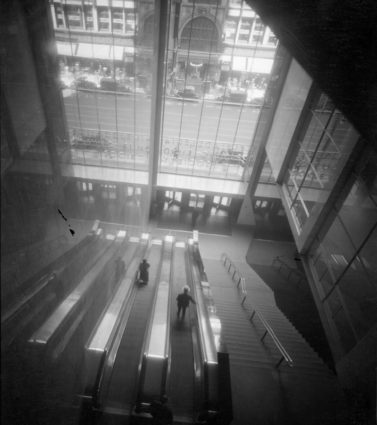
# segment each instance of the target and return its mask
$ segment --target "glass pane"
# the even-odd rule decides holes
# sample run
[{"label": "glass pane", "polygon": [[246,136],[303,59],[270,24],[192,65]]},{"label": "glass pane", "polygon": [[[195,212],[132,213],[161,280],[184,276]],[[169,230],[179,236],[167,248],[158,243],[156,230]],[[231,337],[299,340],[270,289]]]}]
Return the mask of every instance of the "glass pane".
[{"label": "glass pane", "polygon": [[[297,186],[304,204],[295,203],[295,212],[302,228],[310,216],[319,214],[351,153],[359,136],[353,127],[338,110],[325,107],[328,103],[325,96],[321,96],[312,107],[310,121],[303,131],[297,155],[292,160],[285,181],[293,180]],[[308,214],[304,217],[301,210],[303,205]]]},{"label": "glass pane", "polygon": [[[160,153],[159,171],[242,181],[252,148],[253,134],[271,71],[275,53],[275,49],[259,54],[259,46],[252,47],[250,39],[255,13],[244,3],[230,4],[225,19],[222,41],[216,24],[223,15],[221,0],[213,0],[212,15],[196,16],[196,12],[200,12],[200,6],[193,2],[192,18],[183,23],[177,18],[169,32],[174,36],[168,42],[163,126]],[[249,45],[243,54],[235,54],[235,47],[240,40]],[[176,2],[172,13],[176,18],[182,11]],[[180,38],[178,29],[180,24],[184,25]],[[239,40],[235,40],[238,33]]]},{"label": "glass pane", "polygon": [[[377,264],[376,260],[377,246],[377,225],[374,229],[370,235],[367,241],[361,250],[358,256],[363,265],[371,287],[377,288]],[[375,300],[377,303],[377,298]]]},{"label": "glass pane", "polygon": [[345,351],[349,351],[356,343],[356,339],[352,329],[350,325],[349,320],[343,306],[338,294],[335,290],[331,295],[327,301],[332,313],[332,318],[336,327],[342,345]]},{"label": "glass pane", "polygon": [[[60,7],[68,7],[69,15],[77,21],[80,16],[90,34],[72,37],[69,33],[63,34],[59,33],[59,39],[56,43],[60,64],[60,78],[68,128],[70,153],[63,158],[68,162],[147,171],[149,156],[149,143],[151,104],[150,93],[152,77],[152,59],[153,51],[144,42],[148,38],[144,37],[143,31],[148,32],[153,26],[154,19],[153,10],[149,11],[148,24],[136,30],[139,13],[140,2],[134,2],[134,8],[126,9],[122,7],[98,7],[94,4],[83,8],[67,5],[62,0]],[[120,40],[117,33],[126,31],[128,41]],[[154,39],[151,33],[150,41]]]},{"label": "glass pane", "polygon": [[323,241],[322,244],[325,248],[328,255],[328,264],[331,270],[336,279],[340,275],[356,253],[356,250],[349,238],[340,220],[336,217],[333,223]]},{"label": "glass pane", "polygon": [[377,285],[373,285],[366,271],[359,258],[356,258],[340,281],[339,284],[339,290],[342,295],[343,299],[353,326],[360,338],[376,323],[377,317]]},{"label": "glass pane", "polygon": [[[377,205],[371,196],[371,194],[365,182],[360,177],[353,186],[347,198],[340,209],[339,215],[351,238],[355,246],[358,247],[362,244],[366,237],[377,224]],[[371,189],[376,184],[377,176],[369,178],[368,184]],[[372,158],[375,162],[377,158]]]}]

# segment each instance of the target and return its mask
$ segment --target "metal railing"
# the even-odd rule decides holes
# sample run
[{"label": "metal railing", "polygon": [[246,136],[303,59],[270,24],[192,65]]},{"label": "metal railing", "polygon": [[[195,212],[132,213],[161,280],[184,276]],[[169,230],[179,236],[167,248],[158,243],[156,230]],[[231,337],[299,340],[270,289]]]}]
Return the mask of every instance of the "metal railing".
[{"label": "metal railing", "polygon": [[[266,330],[260,340],[263,341],[268,333],[270,335],[272,340],[282,356],[275,366],[277,369],[284,360],[291,367],[293,367],[293,361],[286,349],[284,347],[267,321],[259,311],[250,303],[249,304],[252,310],[252,312],[249,318],[250,323],[256,315]],[[233,280],[237,285],[238,290],[241,292],[242,296],[241,306],[245,303],[247,296],[246,282],[245,279],[231,260],[226,253],[221,253],[221,260],[226,268],[229,274],[231,274]]]},{"label": "metal railing", "polygon": [[242,295],[243,299],[242,297],[241,305],[243,305],[245,301],[247,296],[247,292],[246,288],[245,279],[240,273],[238,269],[230,259],[227,255],[226,253],[222,253],[221,256],[221,261],[223,261],[224,265],[227,269],[228,273],[232,275],[232,280],[237,283],[237,288],[241,291]]},{"label": "metal railing", "polygon": [[272,267],[274,267],[278,269],[276,270],[282,274],[283,274],[284,269],[287,273],[285,277],[289,280],[292,276],[297,278],[296,284],[299,284],[306,281],[306,276],[300,271],[299,270],[292,267],[282,260],[282,256],[278,256],[273,259],[272,263]]}]

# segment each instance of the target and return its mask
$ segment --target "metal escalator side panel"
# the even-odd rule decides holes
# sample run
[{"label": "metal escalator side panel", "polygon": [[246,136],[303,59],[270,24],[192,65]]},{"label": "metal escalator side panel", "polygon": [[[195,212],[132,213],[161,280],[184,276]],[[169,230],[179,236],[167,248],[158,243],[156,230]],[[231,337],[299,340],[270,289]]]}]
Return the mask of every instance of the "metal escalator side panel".
[{"label": "metal escalator side panel", "polygon": [[203,393],[202,408],[218,409],[218,393],[217,370],[218,372],[217,356],[216,341],[221,330],[221,324],[218,318],[214,313],[213,304],[210,294],[206,285],[202,285],[201,276],[204,272],[204,268],[197,265],[198,257],[195,252],[195,245],[189,244],[189,255],[191,266],[195,298],[197,303],[198,331],[198,339],[200,346],[204,372],[202,376],[203,379],[202,386]]},{"label": "metal escalator side panel", "polygon": [[[190,317],[192,307],[194,320],[192,320],[191,333],[194,364],[194,389],[195,387],[194,396],[194,411],[200,411],[203,407],[203,402],[206,398],[205,393],[205,366],[204,355],[203,353],[198,322],[198,318],[197,309],[190,306]],[[195,285],[192,263],[190,243],[188,243],[185,250],[185,262],[187,281],[190,288],[193,289]],[[194,298],[195,294],[193,290]]]},{"label": "metal escalator side panel", "polygon": [[173,245],[173,241],[169,239],[164,241],[163,249],[160,262],[159,283],[156,288],[149,322],[144,341],[143,352],[143,357],[141,363],[141,370],[139,376],[138,393],[136,403],[150,402],[154,399],[160,397],[166,388],[170,346],[169,342],[170,334],[170,292],[171,262]]},{"label": "metal escalator side panel", "polygon": [[114,324],[111,335],[108,339],[106,346],[106,358],[102,365],[102,369],[99,373],[101,376],[101,382],[98,382],[99,385],[95,391],[97,395],[97,407],[101,406],[104,395],[108,387],[111,376],[112,369],[115,362],[118,351],[128,320],[135,298],[136,293],[135,280],[135,276],[140,260],[143,258],[148,247],[147,243],[142,242],[135,251],[124,278],[118,291],[114,296],[114,300],[117,298],[121,299],[121,305]]},{"label": "metal escalator side panel", "polygon": [[102,269],[106,264],[110,258],[112,243],[110,242],[102,253],[101,257],[92,270],[89,271],[82,280],[47,319],[37,331],[30,337],[28,342],[34,345],[43,345],[47,347],[53,344],[53,341],[61,339],[58,335],[66,326],[72,315],[82,304],[85,304],[87,294],[90,288],[95,285],[101,273]]}]

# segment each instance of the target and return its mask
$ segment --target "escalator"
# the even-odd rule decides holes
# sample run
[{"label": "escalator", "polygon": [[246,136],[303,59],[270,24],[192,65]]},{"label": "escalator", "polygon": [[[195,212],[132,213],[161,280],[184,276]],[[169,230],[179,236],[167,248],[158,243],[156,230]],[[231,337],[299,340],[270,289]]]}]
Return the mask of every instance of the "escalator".
[{"label": "escalator", "polygon": [[152,240],[150,250],[147,256],[148,261],[151,265],[149,275],[149,281],[148,285],[138,287],[128,320],[117,352],[111,372],[111,376],[106,378],[104,384],[105,388],[101,389],[101,398],[102,400],[100,409],[103,413],[103,417],[117,415],[121,417],[129,416],[136,396],[136,389],[141,351],[143,344],[147,325],[157,282],[159,278],[161,264],[162,246],[162,241],[158,240]]},{"label": "escalator", "polygon": [[190,284],[190,280],[188,274],[186,258],[186,248],[184,242],[177,242],[175,245],[173,271],[171,322],[171,363],[168,394],[169,398],[169,403],[174,414],[175,422],[192,423],[195,408],[195,369],[192,333],[192,326],[195,326],[195,314],[192,312],[195,307],[190,307],[183,322],[177,318],[176,298],[178,294],[182,292],[184,286]]}]

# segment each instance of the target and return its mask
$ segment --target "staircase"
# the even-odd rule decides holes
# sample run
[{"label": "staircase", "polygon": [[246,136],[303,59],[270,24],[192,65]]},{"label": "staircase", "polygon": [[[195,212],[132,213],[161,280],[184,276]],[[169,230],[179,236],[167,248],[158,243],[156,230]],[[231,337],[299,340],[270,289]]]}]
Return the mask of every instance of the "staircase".
[{"label": "staircase", "polygon": [[[309,345],[276,305],[273,292],[247,263],[240,262],[234,263],[245,278],[248,296],[243,306],[237,286],[219,260],[204,260],[205,269],[212,291],[230,357],[234,411],[234,425],[249,424],[303,424],[307,425],[328,424],[344,424],[346,410],[342,392],[338,384],[336,377]],[[251,323],[249,318],[253,310],[252,305],[265,318],[293,360],[293,368],[284,362],[277,368],[275,367],[281,356],[269,334],[261,341],[265,328],[256,316]]]}]

